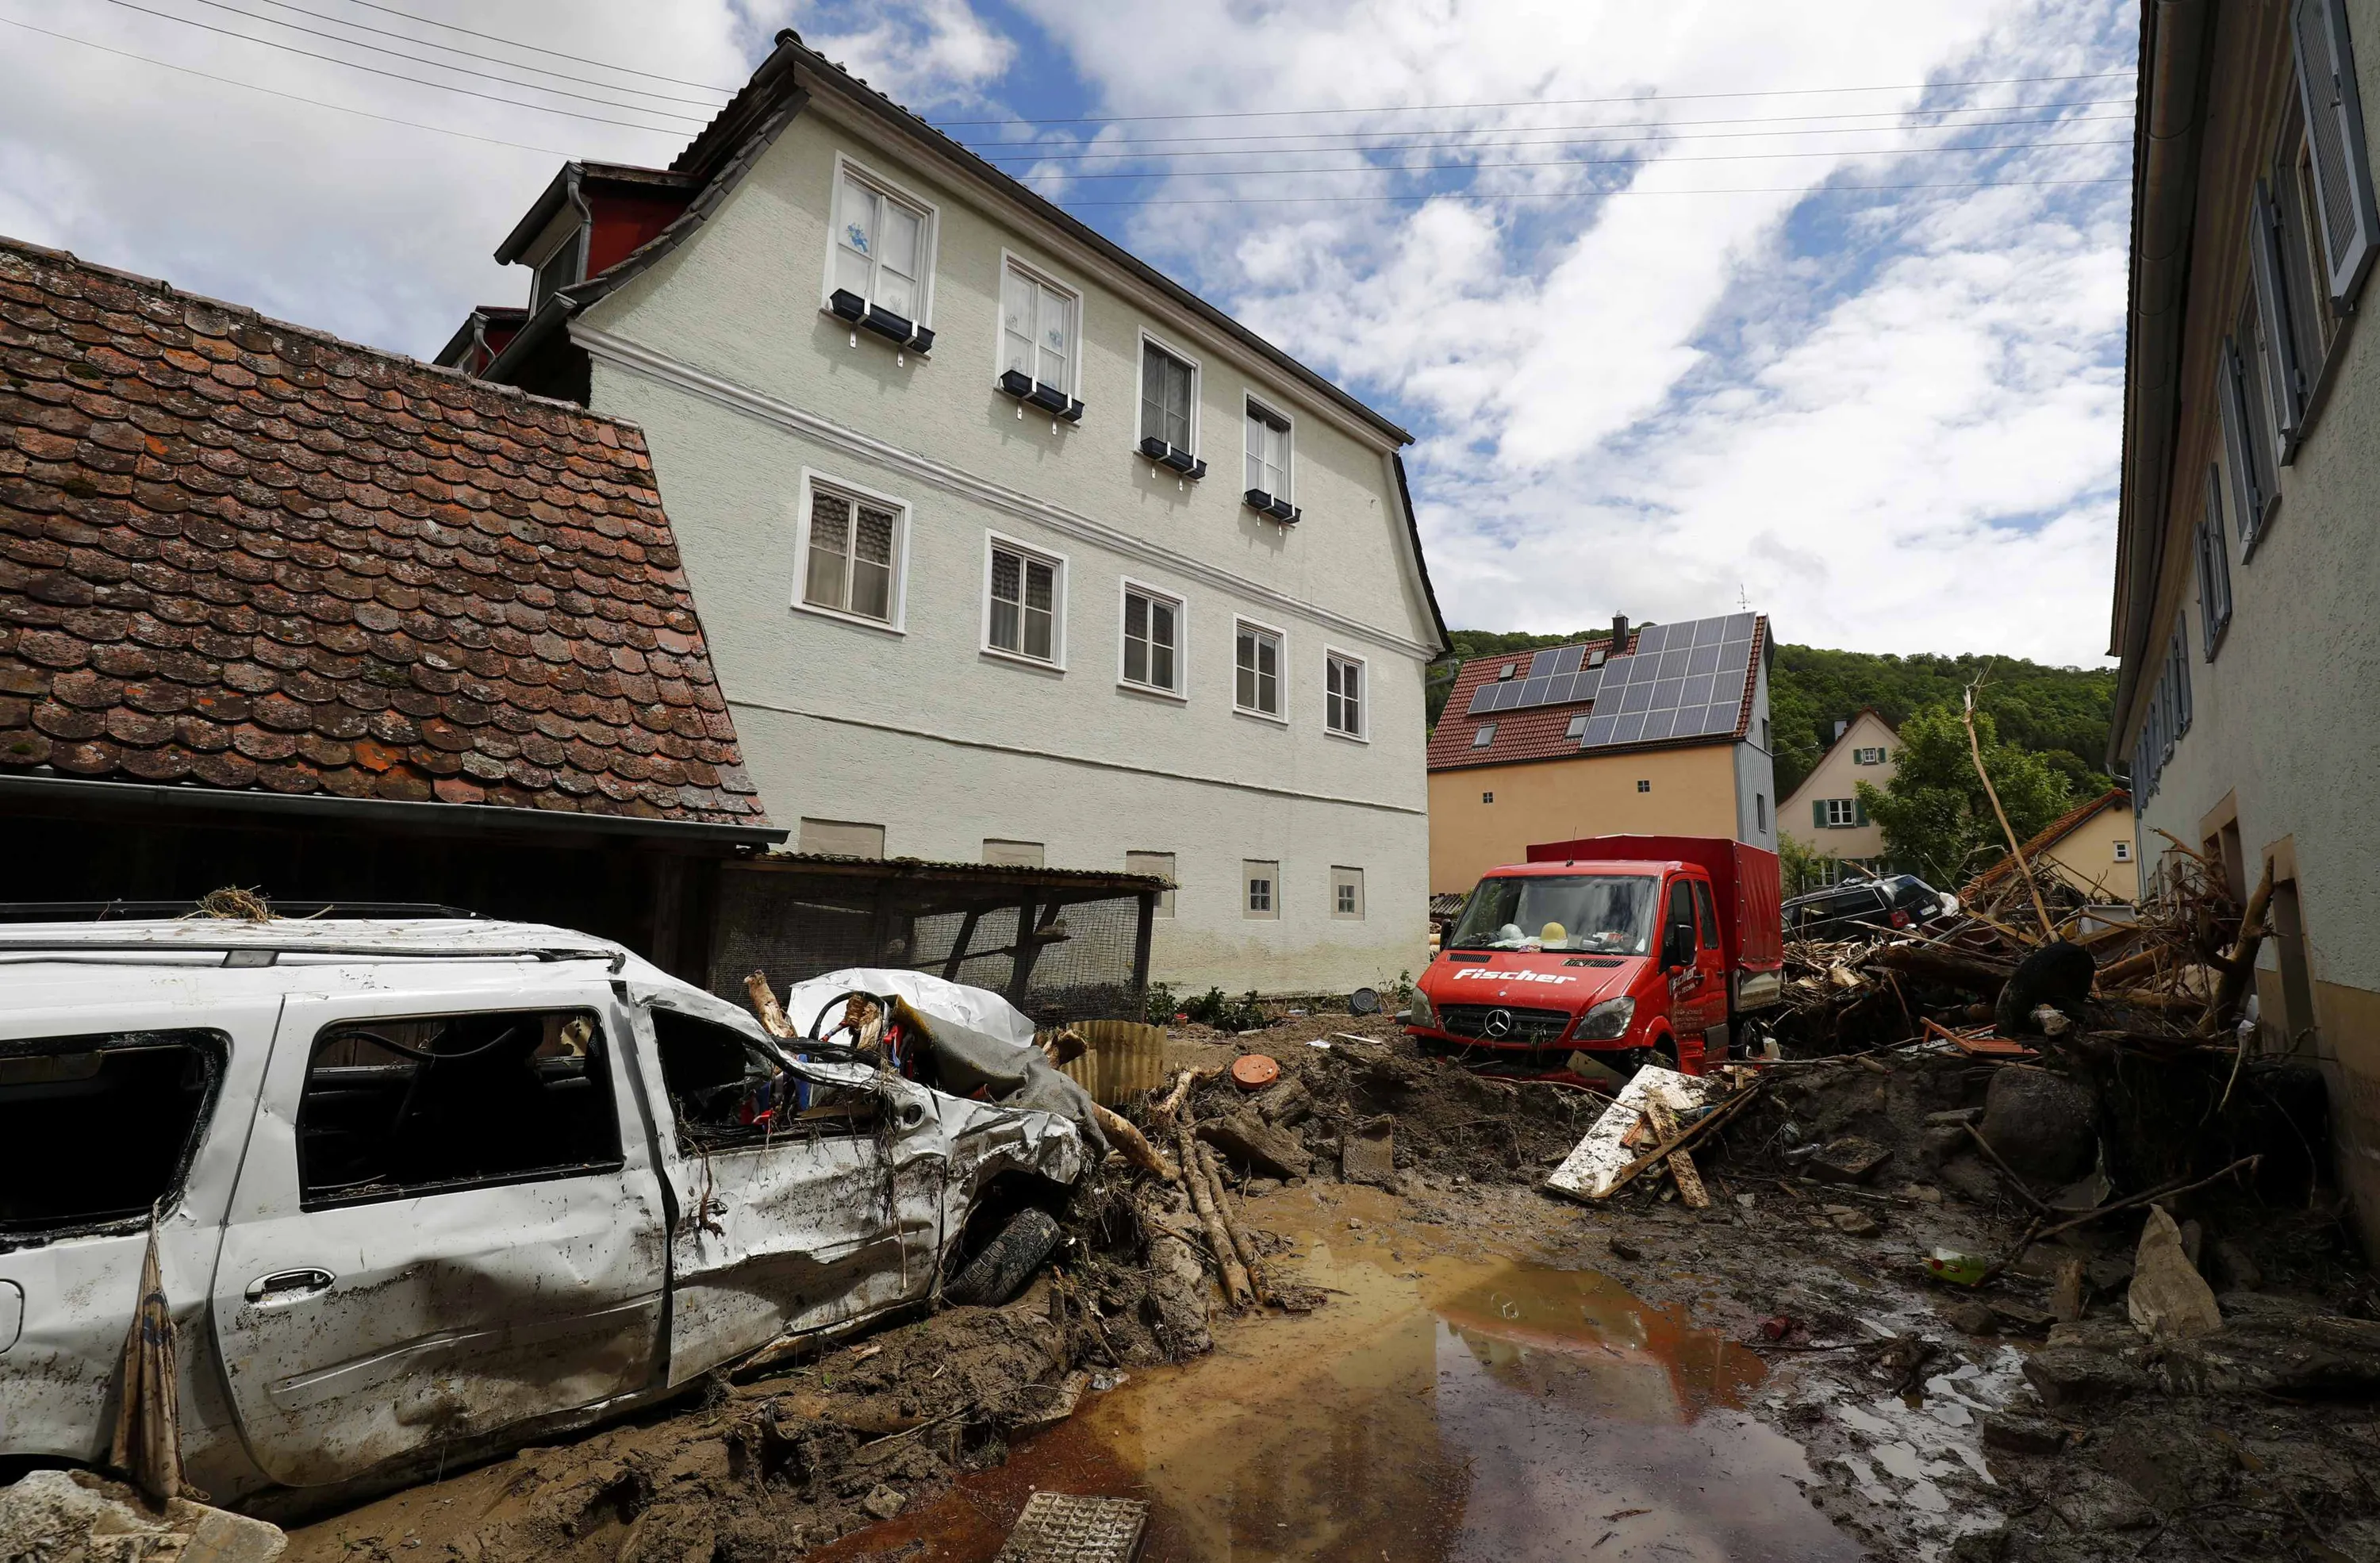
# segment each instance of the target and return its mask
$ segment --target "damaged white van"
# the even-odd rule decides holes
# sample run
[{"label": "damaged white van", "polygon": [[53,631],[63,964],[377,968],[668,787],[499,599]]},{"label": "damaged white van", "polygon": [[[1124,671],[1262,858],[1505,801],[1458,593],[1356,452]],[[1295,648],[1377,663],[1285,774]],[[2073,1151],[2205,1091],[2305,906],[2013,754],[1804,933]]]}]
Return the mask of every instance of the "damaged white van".
[{"label": "damaged white van", "polygon": [[784,1336],[833,1330],[929,1297],[975,1217],[1052,1206],[1087,1163],[1087,1137],[1065,1115],[965,1098],[933,1087],[931,1065],[798,1060],[746,1013],[603,940],[552,927],[468,919],[60,923],[0,928],[0,1464],[102,1460],[113,1432],[113,1389],[152,1219],[179,1344],[181,1440],[188,1479],[222,1502],[281,1488],[288,1497],[374,1486],[634,1407]]}]

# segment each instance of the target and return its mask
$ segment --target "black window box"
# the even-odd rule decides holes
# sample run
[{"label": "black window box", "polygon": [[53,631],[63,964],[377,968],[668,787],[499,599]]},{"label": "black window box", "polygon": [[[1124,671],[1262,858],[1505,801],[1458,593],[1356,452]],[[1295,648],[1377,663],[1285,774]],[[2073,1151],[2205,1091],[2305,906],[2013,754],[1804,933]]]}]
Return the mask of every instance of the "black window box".
[{"label": "black window box", "polygon": [[999,388],[1007,394],[1022,399],[1031,396],[1035,382],[1027,376],[1016,370],[1010,370],[1002,371],[999,382]]},{"label": "black window box", "polygon": [[1260,490],[1249,489],[1244,493],[1245,502],[1251,508],[1284,525],[1293,524],[1303,513],[1284,499],[1270,495]]},{"label": "black window box", "polygon": [[826,308],[837,318],[882,336],[900,347],[924,355],[930,352],[936,333],[880,307],[870,307],[866,300],[844,288],[832,292]]},{"label": "black window box", "polygon": [[1184,451],[1154,437],[1144,437],[1139,447],[1142,454],[1152,461],[1160,463],[1193,479],[1203,479],[1207,470],[1207,464]]},{"label": "black window box", "polygon": [[997,387],[1003,393],[1068,421],[1079,423],[1085,406],[1079,398],[1070,398],[1057,389],[1033,380],[1016,370],[1002,370]]},{"label": "black window box", "polygon": [[858,296],[844,289],[837,289],[831,296],[829,306],[832,313],[839,318],[855,323],[860,321],[867,314],[866,301]]},{"label": "black window box", "polygon": [[915,334],[915,322],[877,306],[871,306],[859,324],[898,344],[905,345]]}]

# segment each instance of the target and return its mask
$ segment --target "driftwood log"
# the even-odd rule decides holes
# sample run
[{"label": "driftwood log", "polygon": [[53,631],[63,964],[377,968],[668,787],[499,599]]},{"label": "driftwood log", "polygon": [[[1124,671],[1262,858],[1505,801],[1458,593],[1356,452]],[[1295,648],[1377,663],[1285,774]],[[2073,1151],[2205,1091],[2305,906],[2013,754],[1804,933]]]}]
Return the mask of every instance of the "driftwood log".
[{"label": "driftwood log", "polygon": [[1176,1172],[1148,1141],[1138,1127],[1111,1109],[1094,1103],[1093,1113],[1113,1146],[1134,1166],[1169,1182],[1179,1181]]},{"label": "driftwood log", "polygon": [[1938,946],[1896,942],[1877,951],[1873,958],[1878,965],[1915,977],[1989,996],[1996,994],[2013,971],[2012,963],[1947,950]]},{"label": "driftwood log", "polygon": [[1253,1299],[1253,1285],[1217,1209],[1212,1188],[1204,1177],[1196,1174],[1199,1165],[1188,1125],[1177,1123],[1175,1130],[1176,1153],[1184,1172],[1183,1182],[1187,1186],[1208,1246],[1216,1259],[1222,1277],[1227,1301],[1234,1310],[1245,1307]]},{"label": "driftwood log", "polygon": [[1228,1197],[1227,1186],[1211,1146],[1202,1144],[1197,1146],[1198,1173],[1208,1183],[1209,1193],[1233,1250],[1248,1275],[1253,1291],[1258,1302],[1269,1301],[1268,1291],[1254,1242],[1233,1215]]}]

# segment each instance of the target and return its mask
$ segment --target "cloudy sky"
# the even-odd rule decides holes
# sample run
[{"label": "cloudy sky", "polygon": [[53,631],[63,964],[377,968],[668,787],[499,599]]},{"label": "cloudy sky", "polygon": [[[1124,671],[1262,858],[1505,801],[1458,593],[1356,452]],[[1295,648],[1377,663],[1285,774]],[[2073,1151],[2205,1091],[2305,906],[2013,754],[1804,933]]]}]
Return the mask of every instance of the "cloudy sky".
[{"label": "cloudy sky", "polygon": [[2119,0],[1831,0],[1825,6],[1579,0],[0,0],[0,230],[379,345],[430,357],[475,301],[519,302],[527,273],[495,268],[488,253],[567,154],[663,164],[786,26],[1403,421],[1431,569],[1451,625],[1548,630],[1759,606],[1789,641],[1881,651],[1996,651],[2093,666],[2105,660],[2117,477],[2135,7]]}]

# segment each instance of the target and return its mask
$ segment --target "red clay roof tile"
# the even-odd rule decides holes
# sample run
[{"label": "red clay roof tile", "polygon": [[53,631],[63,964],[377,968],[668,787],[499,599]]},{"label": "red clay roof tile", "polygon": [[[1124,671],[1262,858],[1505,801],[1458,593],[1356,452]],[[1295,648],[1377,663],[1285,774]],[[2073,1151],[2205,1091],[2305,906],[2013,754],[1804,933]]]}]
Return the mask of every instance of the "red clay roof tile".
[{"label": "red clay roof tile", "polygon": [[[0,239],[0,768],[233,788],[557,808],[724,823],[765,824],[724,710],[640,431],[605,418],[284,324],[37,248]],[[705,760],[670,758],[680,734],[704,735]]]}]

